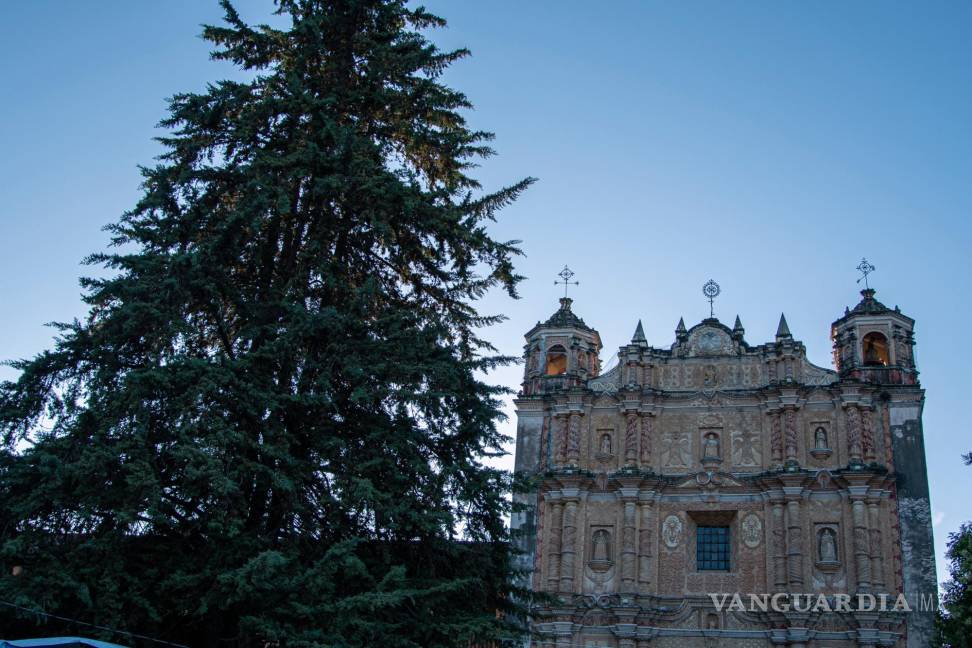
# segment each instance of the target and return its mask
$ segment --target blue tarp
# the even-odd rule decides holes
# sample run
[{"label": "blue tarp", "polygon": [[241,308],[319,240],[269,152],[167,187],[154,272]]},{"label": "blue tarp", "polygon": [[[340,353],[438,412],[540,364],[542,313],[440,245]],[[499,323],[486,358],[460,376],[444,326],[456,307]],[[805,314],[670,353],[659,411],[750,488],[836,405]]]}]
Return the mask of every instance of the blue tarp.
[{"label": "blue tarp", "polygon": [[45,648],[49,647],[66,648],[126,648],[120,645],[97,640],[78,637],[52,637],[48,638],[43,638],[12,640],[0,640],[0,648]]}]

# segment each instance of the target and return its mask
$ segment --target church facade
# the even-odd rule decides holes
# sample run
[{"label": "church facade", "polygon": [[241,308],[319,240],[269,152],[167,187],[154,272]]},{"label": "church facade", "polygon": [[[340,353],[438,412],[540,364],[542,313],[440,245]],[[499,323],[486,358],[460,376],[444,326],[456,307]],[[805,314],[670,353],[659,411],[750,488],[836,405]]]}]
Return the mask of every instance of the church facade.
[{"label": "church facade", "polygon": [[517,429],[516,470],[532,477],[533,490],[515,496],[522,509],[512,519],[530,589],[544,594],[533,609],[531,645],[547,648],[617,647],[925,647],[933,627],[936,580],[921,418],[924,395],[918,380],[912,318],[883,305],[868,288],[859,303],[831,324],[835,370],[814,366],[782,316],[774,341],[751,346],[738,316],[731,328],[712,316],[689,329],[680,320],[673,345],[659,348],[648,344],[639,321],[632,341],[619,349],[616,367],[601,374],[599,333],[573,312],[571,299],[563,298],[555,314],[526,333],[524,382],[516,403]]}]

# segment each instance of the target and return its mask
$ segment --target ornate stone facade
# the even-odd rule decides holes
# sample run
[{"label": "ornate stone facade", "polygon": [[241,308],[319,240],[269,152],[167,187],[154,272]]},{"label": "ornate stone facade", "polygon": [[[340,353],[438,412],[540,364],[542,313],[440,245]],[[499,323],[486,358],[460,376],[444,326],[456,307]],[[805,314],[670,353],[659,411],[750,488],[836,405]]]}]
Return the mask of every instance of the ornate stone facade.
[{"label": "ornate stone facade", "polygon": [[[747,343],[738,317],[732,330],[712,317],[689,329],[681,322],[670,348],[649,347],[639,322],[633,341],[619,349],[617,365],[600,374],[600,336],[572,312],[567,298],[555,315],[527,333],[525,377],[517,405],[517,470],[538,476],[536,491],[517,495],[525,510],[514,515],[531,588],[553,595],[560,602],[535,608],[533,645],[552,648],[601,646],[636,648],[660,646],[925,646],[932,616],[918,610],[918,597],[936,592],[921,422],[923,397],[914,363],[913,320],[878,303],[867,289],[860,304],[832,325],[836,371],[814,366],[782,317],[775,341],[754,347]],[[831,602],[841,594],[907,595],[913,612],[718,610],[710,594],[823,594]]]}]

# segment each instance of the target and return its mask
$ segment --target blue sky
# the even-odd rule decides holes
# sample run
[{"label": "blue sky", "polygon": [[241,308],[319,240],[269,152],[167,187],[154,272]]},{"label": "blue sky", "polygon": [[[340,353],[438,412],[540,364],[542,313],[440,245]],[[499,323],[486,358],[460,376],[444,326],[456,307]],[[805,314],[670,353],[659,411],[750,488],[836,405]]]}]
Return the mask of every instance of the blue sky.
[{"label": "blue sky", "polygon": [[[602,334],[605,364],[642,318],[650,345],[669,346],[680,315],[690,327],[709,313],[700,287],[711,276],[723,286],[715,314],[729,324],[738,312],[752,344],[771,340],[781,311],[815,363],[830,367],[829,324],[858,299],[855,266],[864,255],[879,268],[871,278],[879,299],[917,319],[917,353],[927,398],[924,419],[937,550],[942,555],[947,535],[972,515],[964,489],[972,485],[972,468],[962,466],[960,454],[970,451],[968,359],[972,313],[967,287],[972,205],[972,3],[837,2],[466,2],[435,0],[427,5],[451,22],[432,36],[443,47],[469,46],[474,55],[449,71],[446,80],[473,100],[472,125],[494,131],[499,155],[483,164],[478,176],[491,188],[531,175],[541,180],[495,224],[495,236],[523,240],[521,301],[490,295],[483,308],[510,316],[487,335],[506,353],[520,354],[523,332],[556,309],[555,273],[567,262],[576,271],[575,310]],[[0,358],[27,357],[50,345],[52,332],[42,324],[83,315],[78,286],[82,258],[107,244],[102,228],[135,203],[141,181],[135,165],[152,163],[166,96],[238,74],[226,64],[209,61],[199,25],[221,17],[214,0],[74,2],[5,3],[0,22],[0,147]],[[244,19],[267,20],[269,0],[239,0]],[[494,380],[517,387],[520,367],[497,371]]]}]

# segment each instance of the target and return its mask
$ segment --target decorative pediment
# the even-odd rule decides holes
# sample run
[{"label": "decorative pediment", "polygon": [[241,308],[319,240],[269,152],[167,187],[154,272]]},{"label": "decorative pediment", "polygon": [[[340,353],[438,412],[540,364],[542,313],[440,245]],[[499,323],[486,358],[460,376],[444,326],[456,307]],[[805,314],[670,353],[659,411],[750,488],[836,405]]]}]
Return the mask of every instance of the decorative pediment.
[{"label": "decorative pediment", "polygon": [[736,346],[728,329],[716,322],[711,324],[701,324],[695,327],[688,333],[688,337],[683,346],[688,357],[701,357],[734,355],[737,351]]}]

